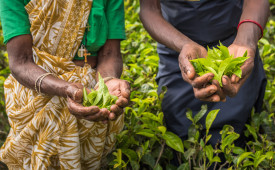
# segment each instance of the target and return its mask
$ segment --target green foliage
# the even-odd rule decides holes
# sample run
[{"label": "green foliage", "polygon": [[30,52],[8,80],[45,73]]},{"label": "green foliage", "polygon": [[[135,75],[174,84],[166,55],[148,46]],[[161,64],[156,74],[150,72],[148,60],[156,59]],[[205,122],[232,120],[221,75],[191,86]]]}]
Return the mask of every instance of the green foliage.
[{"label": "green foliage", "polygon": [[[215,147],[208,144],[212,137],[208,132],[210,127],[218,113],[218,110],[208,111],[206,106],[202,106],[201,111],[194,115],[191,111],[186,112],[187,117],[192,123],[188,131],[188,138],[183,141],[183,147],[172,143],[180,143],[178,138],[173,134],[167,138],[165,134],[172,134],[167,130],[163,121],[163,114],[161,110],[161,101],[166,90],[164,87],[158,97],[157,91],[157,85],[154,80],[158,69],[158,58],[156,52],[156,44],[146,32],[142,26],[139,19],[139,5],[137,0],[125,0],[125,4],[127,40],[122,41],[122,48],[124,63],[124,73],[122,78],[129,81],[132,89],[131,100],[131,105],[125,109],[125,126],[123,130],[117,137],[116,149],[114,153],[120,156],[109,155],[109,168],[113,170],[115,164],[117,169],[131,169],[135,170],[142,169],[173,169],[177,170],[204,169],[211,167],[215,169],[222,169],[226,167],[229,169],[271,169],[275,166],[274,161],[274,145],[272,136],[275,131],[270,130],[274,127],[274,114],[275,99],[271,102],[269,100],[275,93],[269,92],[264,101],[270,104],[270,109],[265,111],[260,114],[252,113],[250,122],[246,125],[247,129],[245,135],[254,139],[247,142],[245,149],[241,148],[235,145],[235,141],[239,138],[239,134],[235,133],[233,127],[225,125],[221,132],[222,138],[220,142]],[[269,77],[270,89],[275,88],[275,84],[272,83],[274,79],[274,46],[274,28],[272,20],[270,20],[265,31],[265,37],[267,44],[265,48],[260,40],[260,52],[263,57],[264,64],[270,64],[264,68],[271,70],[266,75],[273,78],[273,80]],[[203,126],[198,122],[206,115],[207,129],[203,129]],[[179,160],[181,165],[178,168],[171,165],[172,158]],[[176,158],[174,158],[173,150],[177,151]],[[221,163],[221,157],[225,157],[225,161]],[[264,47],[267,54],[262,55]],[[121,155],[117,153],[121,151]],[[263,133],[263,126],[265,131]]]},{"label": "green foliage", "polygon": [[236,56],[238,57],[235,57],[229,54],[229,52],[228,48],[220,43],[220,47],[219,45],[218,48],[208,49],[208,53],[206,57],[207,58],[199,58],[191,60],[191,62],[195,69],[197,74],[201,76],[207,73],[213,73],[214,75],[214,79],[218,81],[221,87],[222,87],[222,75],[226,75],[230,77],[234,74],[241,78],[242,74],[242,71],[240,67],[242,66],[244,62],[248,59],[247,54],[247,52],[244,53],[242,57]]},{"label": "green foliage", "polygon": [[88,106],[97,106],[100,108],[106,108],[110,111],[110,107],[117,101],[118,97],[110,94],[108,88],[104,82],[103,78],[101,76],[99,72],[98,74],[99,88],[96,90],[91,89],[91,91],[88,95],[85,88],[83,88],[83,105],[87,107]]},{"label": "green foliage", "polygon": [[9,74],[10,73],[8,65],[8,58],[7,53],[5,49],[5,47],[3,43],[3,35],[2,31],[1,22],[0,23],[0,146],[3,144],[7,136],[9,129],[9,125],[6,114],[5,110],[4,95],[4,87],[3,89],[4,82],[6,78]]},{"label": "green foliage", "polygon": [[[192,123],[188,131],[188,138],[183,141],[177,136],[167,130],[163,121],[164,114],[161,110],[161,103],[166,89],[162,88],[162,92],[158,96],[157,89],[157,85],[154,80],[158,69],[158,57],[156,51],[156,44],[146,32],[138,19],[139,5],[137,0],[125,0],[125,4],[127,39],[121,43],[122,51],[124,62],[124,72],[122,78],[130,82],[132,90],[130,107],[125,108],[125,126],[123,130],[117,137],[116,149],[108,156],[110,169],[131,169],[135,170],[144,169],[151,169],[158,170],[165,169],[173,170],[206,169],[211,166],[215,169],[219,168],[236,169],[271,169],[275,167],[274,148],[275,134],[274,136],[275,110],[275,46],[275,24],[274,19],[270,19],[265,29],[264,36],[259,43],[259,47],[264,66],[267,76],[268,83],[264,101],[264,110],[261,114],[252,112],[250,121],[246,126],[245,136],[253,138],[246,143],[246,148],[237,147],[234,142],[239,138],[239,134],[235,133],[233,127],[225,125],[220,133],[222,137],[221,141],[215,147],[208,144],[212,136],[208,132],[219,110],[212,111],[208,111],[206,106],[202,106],[201,111],[194,115],[190,110],[186,113],[188,118]],[[0,130],[0,146],[6,138],[9,127],[5,111],[3,85],[5,79],[9,74],[7,54],[1,40],[0,43]],[[177,151],[177,158],[181,164],[178,168],[171,165],[171,161],[174,157],[173,150]],[[207,128],[205,130],[199,121],[206,115]],[[270,0],[271,6],[274,12],[274,0]],[[225,157],[225,162],[221,163],[221,156]]]}]

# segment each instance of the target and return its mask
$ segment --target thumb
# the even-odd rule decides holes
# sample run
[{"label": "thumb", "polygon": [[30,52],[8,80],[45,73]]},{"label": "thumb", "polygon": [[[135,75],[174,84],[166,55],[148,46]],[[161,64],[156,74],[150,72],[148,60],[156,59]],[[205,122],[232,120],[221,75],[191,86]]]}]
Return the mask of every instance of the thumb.
[{"label": "thumb", "polygon": [[82,102],[83,94],[83,86],[80,84],[81,85],[77,84],[71,84],[67,89],[67,96],[71,98],[73,100],[78,103],[81,103]]},{"label": "thumb", "polygon": [[188,56],[182,55],[184,56],[179,57],[179,65],[182,72],[182,73],[186,75],[188,79],[193,80],[195,77],[196,73],[194,68],[190,61],[189,62]]}]

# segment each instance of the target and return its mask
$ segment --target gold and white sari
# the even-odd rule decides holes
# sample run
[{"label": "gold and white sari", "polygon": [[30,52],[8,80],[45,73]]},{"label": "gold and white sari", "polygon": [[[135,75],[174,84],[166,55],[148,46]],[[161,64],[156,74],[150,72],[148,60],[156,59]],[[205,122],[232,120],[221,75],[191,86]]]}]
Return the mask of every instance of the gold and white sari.
[{"label": "gold and white sari", "polygon": [[[11,74],[4,83],[5,92],[6,109],[11,127],[8,138],[0,151],[0,160],[7,164],[10,169],[32,169],[36,170],[45,169],[99,169],[101,166],[101,161],[111,150],[115,142],[115,135],[119,133],[123,126],[123,116],[121,116],[115,121],[110,122],[106,124],[77,119],[69,113],[66,99],[58,96],[50,96],[37,94],[34,90],[22,86]],[[76,66],[72,61],[81,43],[92,5],[92,0],[32,0],[26,7],[31,25],[31,31],[33,39],[33,45],[34,60],[37,64],[48,72],[56,74],[59,78],[72,83],[80,82],[86,87],[91,88],[96,84],[95,77],[96,71],[87,65],[83,67]]]}]

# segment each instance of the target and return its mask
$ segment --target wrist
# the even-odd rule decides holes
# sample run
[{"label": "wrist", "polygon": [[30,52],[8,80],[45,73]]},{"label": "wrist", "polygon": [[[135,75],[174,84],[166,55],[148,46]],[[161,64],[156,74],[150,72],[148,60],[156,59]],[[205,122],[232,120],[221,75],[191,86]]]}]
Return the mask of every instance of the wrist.
[{"label": "wrist", "polygon": [[248,22],[245,22],[240,25],[239,24],[238,32],[236,38],[234,42],[234,44],[242,45],[243,46],[247,46],[253,49],[254,50],[256,50],[258,41],[260,39],[261,35],[261,30],[256,24]]},{"label": "wrist", "polygon": [[194,46],[198,45],[198,44],[190,39],[186,40],[183,40],[181,43],[181,47],[179,52],[181,52],[183,50],[189,49],[194,47]]}]

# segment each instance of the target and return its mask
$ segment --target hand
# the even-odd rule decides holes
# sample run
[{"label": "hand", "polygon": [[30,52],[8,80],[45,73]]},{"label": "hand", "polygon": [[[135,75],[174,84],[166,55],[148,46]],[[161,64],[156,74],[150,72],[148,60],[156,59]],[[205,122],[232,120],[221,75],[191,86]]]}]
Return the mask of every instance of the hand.
[{"label": "hand", "polygon": [[111,113],[109,114],[109,118],[110,120],[114,120],[120,115],[123,113],[123,108],[127,106],[129,104],[130,96],[130,86],[128,82],[124,80],[118,79],[115,78],[110,80],[105,83],[111,95],[114,95],[118,97],[118,99],[115,104],[110,107]]},{"label": "hand", "polygon": [[99,107],[97,106],[84,107],[82,104],[83,94],[83,85],[79,83],[75,83],[71,84],[67,87],[66,92],[68,104],[68,108],[71,114],[73,114],[76,118],[81,119],[85,119],[91,121],[103,121],[103,123],[107,123],[106,122],[110,113],[111,112],[106,109],[99,109]]},{"label": "hand", "polygon": [[247,51],[247,56],[249,57],[241,67],[242,71],[242,77],[240,78],[235,75],[231,75],[233,76],[230,78],[227,76],[223,76],[222,81],[223,85],[223,89],[224,93],[230,97],[232,97],[236,96],[239,91],[241,87],[244,83],[251,73],[253,69],[254,66],[255,50],[256,49],[249,46],[234,44],[234,43],[228,47],[231,55],[233,54],[235,58],[236,57],[242,57],[245,52]]},{"label": "hand", "polygon": [[219,95],[219,93],[217,93],[218,89],[217,85],[215,84],[211,84],[211,80],[215,77],[213,73],[208,73],[202,76],[198,77],[193,66],[190,62],[189,60],[206,57],[207,56],[207,52],[205,48],[196,43],[192,42],[185,45],[183,47],[179,56],[179,65],[181,70],[182,76],[184,80],[192,85],[195,97],[201,100],[205,101],[214,102],[218,102],[224,99],[224,97]]}]

